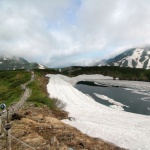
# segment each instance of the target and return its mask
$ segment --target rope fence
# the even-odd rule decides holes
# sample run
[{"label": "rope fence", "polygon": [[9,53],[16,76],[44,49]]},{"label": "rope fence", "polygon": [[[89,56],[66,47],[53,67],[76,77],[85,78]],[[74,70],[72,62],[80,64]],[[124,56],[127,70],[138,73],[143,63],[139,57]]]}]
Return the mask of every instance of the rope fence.
[{"label": "rope fence", "polygon": [[[34,150],[37,150],[33,147],[32,147],[26,143],[22,141],[10,134],[7,134],[10,136],[14,139],[21,143],[22,144]],[[3,124],[1,123],[2,126],[4,131],[5,131],[5,134],[7,132]]]},{"label": "rope fence", "polygon": [[24,145],[34,150],[37,150],[26,143],[22,141],[11,135],[10,134],[11,137]]}]

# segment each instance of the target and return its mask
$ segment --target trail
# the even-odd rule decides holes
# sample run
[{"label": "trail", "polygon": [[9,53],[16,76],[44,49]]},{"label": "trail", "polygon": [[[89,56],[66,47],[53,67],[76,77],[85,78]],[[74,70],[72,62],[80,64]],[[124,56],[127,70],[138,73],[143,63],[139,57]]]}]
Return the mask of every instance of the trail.
[{"label": "trail", "polygon": [[[24,90],[24,91],[21,97],[20,96],[20,100],[15,104],[9,107],[9,119],[11,115],[16,112],[20,110],[19,109],[23,106],[26,101],[30,96],[32,92],[32,90],[26,86],[34,80],[34,72],[30,72],[32,73],[31,79],[27,82],[21,85],[22,90]],[[6,142],[8,139],[10,143],[9,144],[10,148],[11,146],[11,141],[10,139],[12,138],[16,140],[29,148],[34,150],[36,149],[32,147],[26,143],[20,140],[12,135],[11,134],[11,130],[6,130],[4,126],[1,121],[1,119],[4,120],[6,120],[7,116],[7,111],[5,111],[0,117],[0,129],[2,124],[3,131],[4,132],[5,132],[5,135],[7,135],[6,140],[7,138]],[[3,137],[4,137],[4,133],[3,132],[2,134],[1,133],[0,138]],[[9,122],[7,122],[7,125],[9,125]],[[7,143],[6,145],[9,143],[5,142]]]},{"label": "trail", "polygon": [[[23,106],[26,101],[30,96],[32,92],[32,90],[26,86],[34,80],[34,78],[31,78],[31,80],[24,84],[22,85],[26,87],[24,92],[20,98],[20,100],[15,104],[9,108],[9,115],[11,115],[15,112],[16,112]],[[1,119],[5,119],[7,117],[7,113],[5,110],[5,114],[4,112],[1,117],[3,118]]]}]

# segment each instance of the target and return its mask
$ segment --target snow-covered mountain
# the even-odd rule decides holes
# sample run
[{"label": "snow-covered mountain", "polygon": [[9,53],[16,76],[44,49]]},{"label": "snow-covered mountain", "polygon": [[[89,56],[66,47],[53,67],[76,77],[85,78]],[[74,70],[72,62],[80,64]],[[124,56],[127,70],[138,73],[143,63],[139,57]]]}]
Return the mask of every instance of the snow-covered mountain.
[{"label": "snow-covered mountain", "polygon": [[113,58],[107,59],[109,60],[104,60],[103,62],[103,60],[97,65],[99,66],[106,65],[113,66],[128,67],[135,68],[139,68],[150,69],[150,47],[146,46],[148,47],[140,48],[135,48],[129,49],[122,53],[118,55]]},{"label": "snow-covered mountain", "polygon": [[40,64],[36,63],[30,63],[26,60],[24,58],[12,56],[7,57],[1,56],[0,57],[0,70],[9,70],[24,69],[45,69],[46,67]]}]

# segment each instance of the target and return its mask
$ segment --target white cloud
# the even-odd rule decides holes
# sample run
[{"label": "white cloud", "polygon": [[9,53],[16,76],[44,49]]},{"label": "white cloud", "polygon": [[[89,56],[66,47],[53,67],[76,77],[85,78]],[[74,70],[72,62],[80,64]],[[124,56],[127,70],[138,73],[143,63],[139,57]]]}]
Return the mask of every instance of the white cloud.
[{"label": "white cloud", "polygon": [[[150,0],[114,0],[113,2],[109,0],[76,0],[72,1],[68,0],[28,0],[7,0],[3,1],[0,1],[0,54],[22,56],[31,61],[37,61],[50,67],[63,65],[76,64],[84,65],[100,56],[91,56],[91,58],[87,57],[92,51],[94,53],[98,51],[105,55],[109,55],[123,48],[121,47],[135,46],[149,41],[150,35],[150,12],[149,8],[150,4]],[[81,53],[82,57],[78,57]],[[109,54],[105,53],[109,52]]]}]

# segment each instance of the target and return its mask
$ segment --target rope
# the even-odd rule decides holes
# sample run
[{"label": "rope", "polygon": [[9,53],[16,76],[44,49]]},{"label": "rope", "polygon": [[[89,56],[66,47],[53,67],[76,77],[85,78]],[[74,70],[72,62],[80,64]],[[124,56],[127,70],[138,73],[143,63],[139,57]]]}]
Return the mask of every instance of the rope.
[{"label": "rope", "polygon": [[16,140],[24,145],[25,145],[30,148],[34,150],[37,150],[24,142],[16,138],[10,134],[10,136]]},{"label": "rope", "polygon": [[4,131],[6,132],[6,130],[3,124],[1,123],[2,126]]},{"label": "rope", "polygon": [[[37,150],[26,143],[20,140],[13,136],[14,135],[9,134],[10,136],[19,142],[28,147],[34,150]],[[5,132],[6,132],[6,130],[3,125],[1,122],[1,124],[2,126]]]}]

